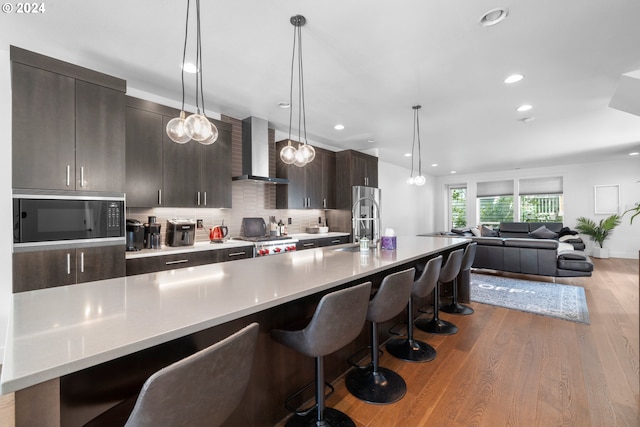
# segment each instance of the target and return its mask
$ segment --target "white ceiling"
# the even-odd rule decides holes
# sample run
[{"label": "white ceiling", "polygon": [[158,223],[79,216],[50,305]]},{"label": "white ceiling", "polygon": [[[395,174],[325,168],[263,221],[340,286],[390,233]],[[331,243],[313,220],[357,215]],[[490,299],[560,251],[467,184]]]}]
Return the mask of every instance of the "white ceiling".
[{"label": "white ceiling", "polygon": [[[277,102],[288,100],[293,30],[288,18],[299,13],[308,19],[302,30],[308,139],[340,149],[374,150],[382,160],[409,168],[412,161],[402,155],[411,149],[413,126],[413,105],[422,104],[420,118],[424,173],[446,175],[451,170],[468,173],[623,158],[632,150],[640,151],[640,117],[607,107],[622,74],[640,70],[640,1],[636,0],[402,0],[398,1],[290,0],[203,0],[201,8],[205,99],[207,108],[239,119],[252,115],[268,119],[275,129],[288,131],[289,111],[277,107]],[[129,87],[180,101],[180,76],[186,0],[116,0],[101,2],[77,0],[46,0],[44,13],[35,15],[0,14],[0,42],[4,50],[11,44],[127,79]],[[497,7],[509,8],[509,17],[496,26],[484,28],[477,24],[482,14]],[[513,72],[525,74],[524,81],[508,86],[502,80]],[[187,102],[193,103],[195,90],[192,75],[187,75]],[[515,108],[526,102],[535,107],[529,113],[518,113]],[[530,124],[520,121],[524,116],[536,117]],[[346,127],[340,132],[332,127],[339,122]]]}]

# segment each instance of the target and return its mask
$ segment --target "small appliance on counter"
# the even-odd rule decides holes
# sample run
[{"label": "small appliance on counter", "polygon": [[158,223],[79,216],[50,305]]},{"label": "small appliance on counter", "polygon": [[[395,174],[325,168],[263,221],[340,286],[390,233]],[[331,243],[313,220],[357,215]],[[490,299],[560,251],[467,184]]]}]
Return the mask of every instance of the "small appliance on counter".
[{"label": "small appliance on counter", "polygon": [[161,224],[157,223],[155,216],[148,216],[148,223],[143,224],[145,228],[144,233],[144,247],[148,249],[161,249],[161,238],[160,234],[161,228]]},{"label": "small appliance on counter", "polygon": [[171,219],[167,221],[166,240],[166,244],[173,247],[186,246],[192,246],[195,242],[195,237],[196,223],[194,220],[184,219]]},{"label": "small appliance on counter", "polygon": [[143,225],[139,220],[135,219],[126,219],[126,251],[138,251],[144,248],[144,229]]},{"label": "small appliance on counter", "polygon": [[222,243],[224,238],[227,237],[228,233],[228,227],[224,225],[224,221],[222,221],[222,225],[214,226],[214,227],[210,229],[210,233],[209,235],[211,243]]}]

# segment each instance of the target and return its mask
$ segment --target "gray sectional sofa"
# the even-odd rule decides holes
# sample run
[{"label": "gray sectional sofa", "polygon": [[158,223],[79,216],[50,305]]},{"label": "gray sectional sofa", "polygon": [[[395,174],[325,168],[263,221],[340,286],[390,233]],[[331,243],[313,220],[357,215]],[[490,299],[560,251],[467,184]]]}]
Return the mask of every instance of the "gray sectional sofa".
[{"label": "gray sectional sofa", "polygon": [[[503,222],[495,232],[496,236],[486,236],[471,236],[478,245],[473,268],[489,269],[528,274],[559,277],[571,277],[590,276],[593,269],[593,264],[589,257],[583,252],[584,244],[577,236],[573,239],[569,238],[562,242],[558,241],[558,236],[564,228],[562,223],[531,223]],[[540,236],[549,236],[541,239]]]}]

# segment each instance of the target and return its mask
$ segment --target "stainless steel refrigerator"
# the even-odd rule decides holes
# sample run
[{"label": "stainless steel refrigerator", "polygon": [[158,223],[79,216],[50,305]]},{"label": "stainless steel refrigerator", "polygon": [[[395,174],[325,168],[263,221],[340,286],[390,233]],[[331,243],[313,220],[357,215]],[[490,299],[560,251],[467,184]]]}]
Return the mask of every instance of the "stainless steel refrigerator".
[{"label": "stainless steel refrigerator", "polygon": [[352,223],[353,241],[358,242],[361,238],[366,236],[370,241],[372,246],[376,246],[380,238],[380,229],[381,231],[380,215],[381,190],[378,188],[364,186],[353,186],[352,191]]}]

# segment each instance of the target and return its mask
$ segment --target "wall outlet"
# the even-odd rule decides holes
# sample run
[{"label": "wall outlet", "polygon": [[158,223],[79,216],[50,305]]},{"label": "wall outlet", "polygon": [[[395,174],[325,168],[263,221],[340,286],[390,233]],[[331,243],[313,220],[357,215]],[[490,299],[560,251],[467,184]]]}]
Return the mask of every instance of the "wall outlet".
[{"label": "wall outlet", "polygon": [[198,219],[196,220],[197,224],[197,228],[199,229],[203,229],[204,228],[203,221],[202,219]]},{"label": "wall outlet", "polygon": [[292,223],[292,219],[290,216],[288,219],[288,225],[291,225]]}]

